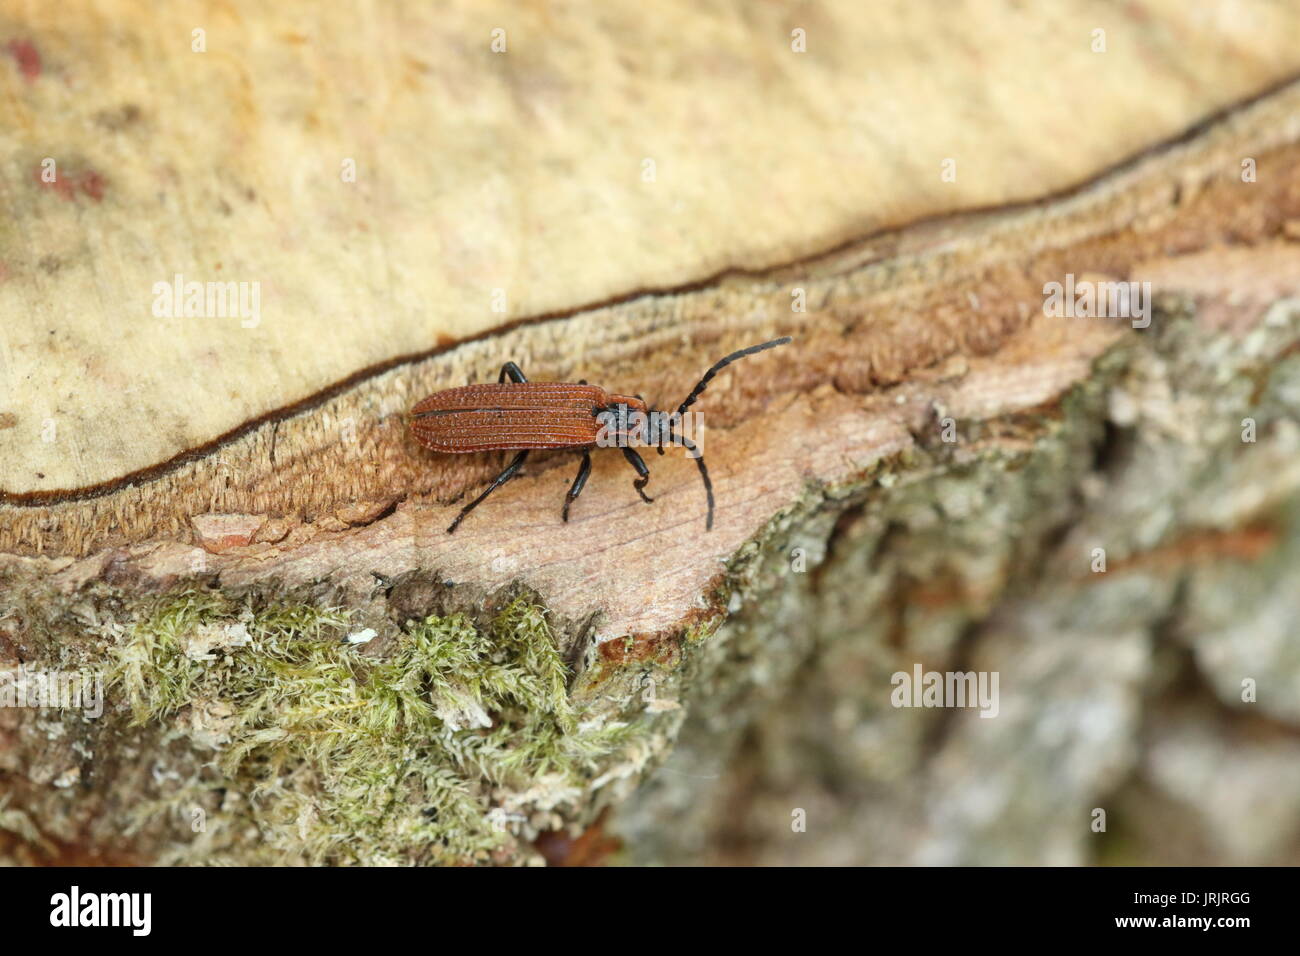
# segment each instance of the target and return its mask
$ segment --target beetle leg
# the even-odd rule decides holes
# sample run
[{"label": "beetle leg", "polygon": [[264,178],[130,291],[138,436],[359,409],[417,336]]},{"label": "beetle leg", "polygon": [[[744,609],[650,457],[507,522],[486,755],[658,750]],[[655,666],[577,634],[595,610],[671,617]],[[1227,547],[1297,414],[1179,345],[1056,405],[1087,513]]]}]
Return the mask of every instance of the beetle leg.
[{"label": "beetle leg", "polygon": [[512,361],[508,361],[502,366],[498,380],[498,384],[505,382],[507,378],[516,383],[527,383],[527,379],[522,371],[516,363]]},{"label": "beetle leg", "polygon": [[650,503],[654,500],[645,494],[643,489],[650,479],[650,473],[644,462],[637,452],[633,448],[624,447],[622,450],[626,459],[640,477],[634,481],[634,487],[644,502]]},{"label": "beetle leg", "polygon": [[[667,432],[668,432],[666,440],[668,444],[676,444],[675,428],[670,419],[670,423]],[[665,438],[661,429],[659,437],[659,442],[655,449],[661,457],[665,454]]]},{"label": "beetle leg", "polygon": [[478,497],[464,507],[456,518],[447,529],[448,534],[453,533],[465,516],[482,502],[486,497],[516,474],[528,455],[528,450],[519,452],[509,464]]},{"label": "beetle leg", "polygon": [[706,491],[707,507],[706,531],[712,530],[715,503],[712,485],[702,454],[697,446],[689,439],[684,436],[680,436],[679,441],[687,451],[693,454]]},{"label": "beetle leg", "polygon": [[580,495],[588,479],[591,469],[590,452],[584,449],[582,462],[578,472],[567,494],[562,511],[562,518],[565,523],[569,520],[569,512],[571,503]]},{"label": "beetle leg", "polygon": [[[661,431],[659,438],[659,442],[656,447],[657,452],[662,457],[665,453],[664,437]],[[673,431],[671,425],[670,426],[668,432],[667,440],[670,445],[673,441]]]}]

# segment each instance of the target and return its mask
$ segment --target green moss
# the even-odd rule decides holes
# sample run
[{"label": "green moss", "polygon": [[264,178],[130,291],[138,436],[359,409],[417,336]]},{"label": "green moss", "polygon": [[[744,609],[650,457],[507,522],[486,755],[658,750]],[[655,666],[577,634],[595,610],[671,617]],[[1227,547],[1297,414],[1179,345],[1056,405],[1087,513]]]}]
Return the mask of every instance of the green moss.
[{"label": "green moss", "polygon": [[[264,858],[309,862],[462,862],[484,858],[530,828],[531,815],[584,806],[586,785],[599,765],[635,737],[635,727],[626,721],[592,718],[576,710],[565,687],[568,675],[542,610],[523,598],[514,601],[481,628],[462,615],[414,622],[381,660],[342,640],[348,617],[339,611],[287,604],[252,610],[216,592],[191,590],[171,597],[129,631],[117,648],[111,684],[125,690],[134,726],[168,723],[216,753],[201,774],[136,814],[140,826],[190,801],[214,808],[216,825],[258,827]],[[212,848],[194,848],[198,859],[214,859]]]}]

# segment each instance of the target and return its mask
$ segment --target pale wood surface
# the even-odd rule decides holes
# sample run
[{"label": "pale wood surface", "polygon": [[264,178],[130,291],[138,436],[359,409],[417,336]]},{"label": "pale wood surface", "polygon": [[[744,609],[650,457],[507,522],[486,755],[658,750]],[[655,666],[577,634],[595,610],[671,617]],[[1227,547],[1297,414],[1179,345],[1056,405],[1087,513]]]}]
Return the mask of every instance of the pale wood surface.
[{"label": "pale wood surface", "polygon": [[[467,3],[329,7],[326,13],[265,4],[5,3],[0,8],[3,187],[0,211],[0,494],[76,494],[164,464],[386,362],[464,339],[514,320],[573,310],[647,289],[684,287],[729,269],[762,270],[927,216],[1042,197],[1075,185],[1294,73],[1300,65],[1300,8],[1288,4],[1073,1],[1030,12],[1017,3],[652,4],[537,5]],[[233,318],[154,318],[152,286],[179,273],[192,280],[260,282],[260,324],[249,329]],[[565,335],[552,352],[443,359],[439,379],[458,384],[509,357],[538,360],[538,372],[591,371],[608,358],[588,335]],[[62,180],[41,183],[40,162],[54,157]],[[508,53],[489,51],[493,28],[505,28]],[[791,52],[793,29],[806,30],[807,53]],[[191,52],[193,29],[206,29],[206,53]],[[357,161],[356,183],[340,180],[343,159]],[[956,182],[941,181],[941,162],[956,159]],[[506,291],[506,312],[491,311],[494,288]],[[1092,52],[1093,30],[1105,29],[1106,53]],[[655,182],[643,182],[643,159],[655,160]]]}]

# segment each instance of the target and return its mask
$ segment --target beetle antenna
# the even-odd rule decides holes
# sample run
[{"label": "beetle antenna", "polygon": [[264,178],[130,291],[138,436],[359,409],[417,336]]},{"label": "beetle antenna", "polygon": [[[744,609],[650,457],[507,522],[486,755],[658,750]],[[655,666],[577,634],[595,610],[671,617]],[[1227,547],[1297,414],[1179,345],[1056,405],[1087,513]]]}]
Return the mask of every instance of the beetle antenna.
[{"label": "beetle antenna", "polygon": [[695,454],[695,460],[699,469],[706,491],[708,507],[706,526],[706,531],[711,531],[713,525],[714,507],[714,495],[710,478],[702,456],[697,447],[691,440],[683,436],[679,436],[678,439],[686,450]]},{"label": "beetle antenna", "polygon": [[694,403],[718,372],[733,362],[743,357],[792,342],[792,337],[786,336],[742,349],[732,353],[715,363],[704,375],[692,391],[679,407],[676,414],[679,419],[686,409]]},{"label": "beetle antenna", "polygon": [[[680,422],[682,414],[694,403],[719,371],[740,358],[790,343],[793,338],[786,336],[745,348],[729,354],[710,367],[678,409],[674,417],[676,422]],[[693,454],[705,487],[708,506],[706,531],[712,530],[715,505],[712,484],[702,454],[694,443],[683,435],[677,434],[675,424],[670,423],[667,437],[668,443],[679,443]],[[661,456],[664,452],[664,437],[661,431],[657,450]]]}]

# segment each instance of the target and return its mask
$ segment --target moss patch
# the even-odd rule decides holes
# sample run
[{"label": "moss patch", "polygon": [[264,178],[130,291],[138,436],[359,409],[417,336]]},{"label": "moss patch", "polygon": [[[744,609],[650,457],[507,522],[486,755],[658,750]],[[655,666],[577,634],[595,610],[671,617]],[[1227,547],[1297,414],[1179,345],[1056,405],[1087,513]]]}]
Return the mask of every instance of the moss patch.
[{"label": "moss patch", "polygon": [[[177,861],[221,861],[220,843],[208,831],[257,829],[260,860],[319,863],[462,863],[513,855],[511,844],[588,805],[588,784],[602,764],[637,736],[636,723],[578,711],[566,691],[567,672],[542,610],[526,599],[514,600],[482,627],[462,615],[412,622],[381,661],[346,641],[347,614],[293,603],[253,609],[215,591],[190,590],[171,596],[126,633],[115,649],[111,685],[125,691],[133,726],[171,725],[165,738],[181,737],[212,756],[191,779],[167,788],[162,798],[135,811],[134,826],[146,826],[164,813],[203,821],[201,835],[176,854]],[[238,861],[249,863],[246,841]]]}]

